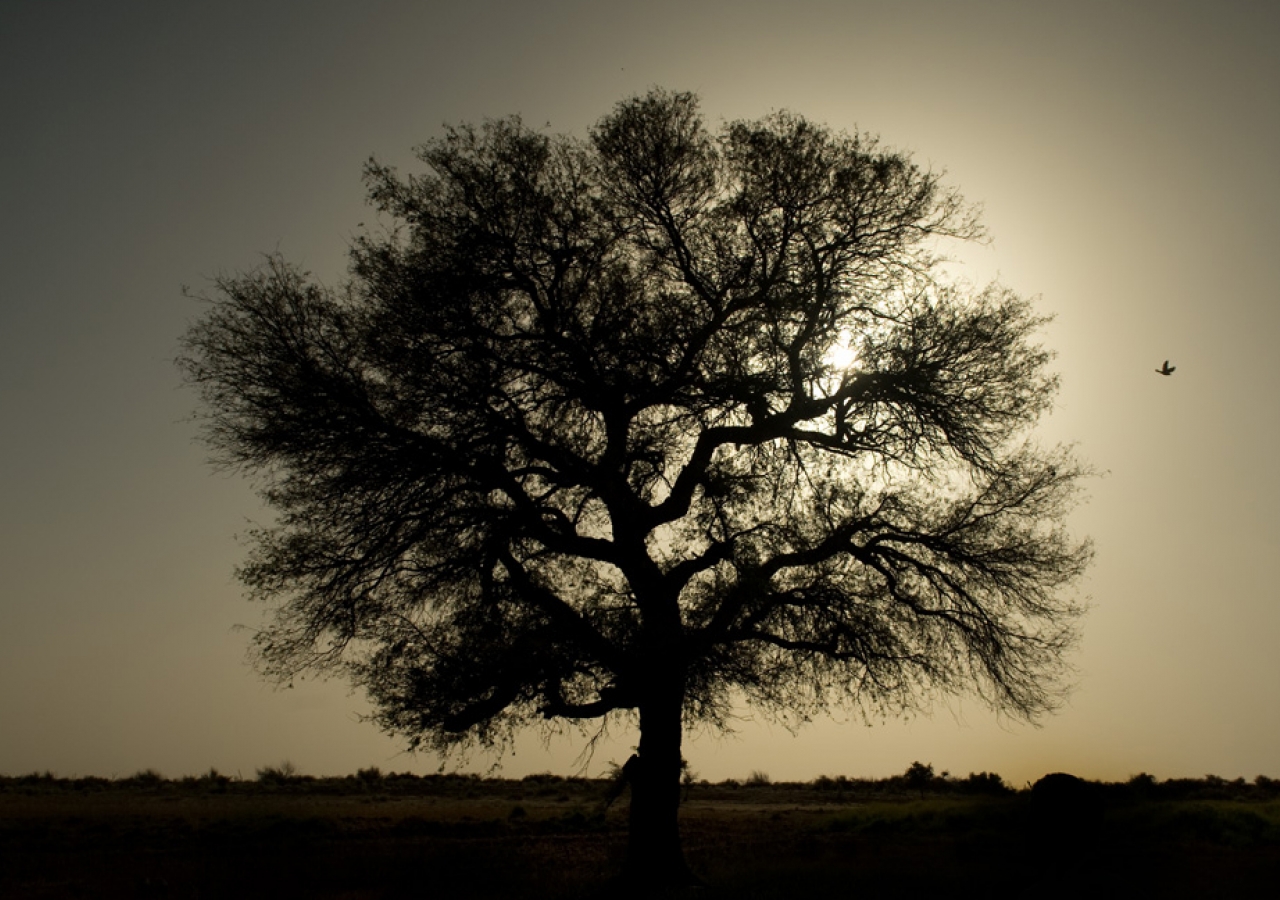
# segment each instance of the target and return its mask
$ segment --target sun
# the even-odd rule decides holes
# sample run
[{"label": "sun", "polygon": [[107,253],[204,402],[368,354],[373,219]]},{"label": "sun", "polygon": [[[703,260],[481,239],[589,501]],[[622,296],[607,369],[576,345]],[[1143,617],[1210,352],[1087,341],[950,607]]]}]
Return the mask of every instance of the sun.
[{"label": "sun", "polygon": [[853,344],[853,335],[847,331],[842,331],[835,342],[828,349],[823,357],[823,362],[833,374],[841,374],[857,368],[859,360],[857,348]]}]

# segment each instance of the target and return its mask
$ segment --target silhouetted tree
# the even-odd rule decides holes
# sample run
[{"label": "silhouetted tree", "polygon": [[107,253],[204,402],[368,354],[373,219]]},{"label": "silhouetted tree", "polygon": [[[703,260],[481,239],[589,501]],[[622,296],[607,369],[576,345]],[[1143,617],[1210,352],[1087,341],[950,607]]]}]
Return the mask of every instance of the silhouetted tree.
[{"label": "silhouetted tree", "polygon": [[219,280],[202,320],[187,333],[180,365],[202,395],[204,432],[221,462],[254,474],[279,519],[259,533],[241,577],[253,595],[273,604],[274,622],[256,637],[263,671],[282,680],[304,672],[341,672],[369,694],[380,726],[430,749],[503,745],[517,729],[540,720],[639,719],[639,748],[630,765],[630,874],[667,883],[687,878],[677,829],[682,731],[696,722],[722,728],[740,700],[796,722],[839,703],[879,713],[917,707],[939,693],[974,689],[998,709],[1029,718],[1054,705],[1078,607],[1059,593],[1085,566],[1089,550],[1062,530],[1082,469],[1065,449],[1041,450],[1023,441],[1057,386],[1032,335],[1042,323],[1026,301],[997,286],[974,290],[947,282],[936,255],[939,238],[981,239],[975,212],[931,174],[865,136],[838,133],[785,112],[707,132],[693,96],[657,90],[621,103],[584,140],[537,133],[514,118],[455,128],[418,150],[426,172],[406,177],[372,162],[365,177],[388,230],[353,242],[349,280],[328,289],[276,257],[258,271]]}]

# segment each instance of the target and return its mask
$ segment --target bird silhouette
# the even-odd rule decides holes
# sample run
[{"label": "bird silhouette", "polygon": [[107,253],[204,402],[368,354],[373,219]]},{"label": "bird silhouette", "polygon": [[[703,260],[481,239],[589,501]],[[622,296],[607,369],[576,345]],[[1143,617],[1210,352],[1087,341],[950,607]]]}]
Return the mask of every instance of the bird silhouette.
[{"label": "bird silhouette", "polygon": [[1167,376],[1171,375],[1176,369],[1176,367],[1170,366],[1168,360],[1165,360],[1162,368],[1154,370],[1159,374]]}]

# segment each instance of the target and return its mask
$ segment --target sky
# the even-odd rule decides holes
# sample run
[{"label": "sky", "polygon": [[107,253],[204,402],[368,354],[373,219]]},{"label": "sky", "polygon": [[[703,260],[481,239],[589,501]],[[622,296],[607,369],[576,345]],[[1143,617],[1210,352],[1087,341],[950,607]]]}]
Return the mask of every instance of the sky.
[{"label": "sky", "polygon": [[[1079,590],[1088,603],[1070,702],[1035,726],[997,718],[971,696],[940,703],[908,721],[820,720],[792,733],[744,709],[732,735],[691,733],[684,752],[698,776],[716,780],[763,771],[776,780],[896,775],[916,759],[957,775],[993,770],[1018,787],[1052,770],[1105,779],[1280,775],[1280,593],[1274,565],[1280,545],[1280,368],[1275,350],[1280,322],[1280,5],[1271,2],[906,0],[891,2],[504,2],[114,2],[5,0],[0,14],[0,773],[125,776],[150,767],[172,777],[215,769],[234,776],[288,760],[308,775],[437,770],[440,759],[412,754],[364,720],[365,701],[340,682],[303,682],[285,691],[264,682],[246,661],[250,633],[264,613],[246,600],[232,572],[247,548],[237,537],[269,516],[244,478],[211,469],[191,418],[197,400],[172,364],[179,338],[202,310],[189,296],[277,251],[330,283],[344,276],[347,245],[368,215],[360,171],[370,156],[413,172],[412,148],[455,123],[519,113],[529,124],[581,135],[618,101],[656,86],[697,92],[711,126],[786,108],[838,129],[876,133],[982,205],[992,243],[964,249],[957,272],[979,284],[995,277],[1056,318],[1043,334],[1063,386],[1037,438],[1070,444],[1099,471],[1070,527],[1095,543],[1096,561]],[[466,769],[505,775],[598,773],[629,756],[635,735],[618,730],[584,756],[582,739],[523,738],[505,758],[473,757]],[[1168,358],[1178,371],[1168,379],[1153,372]]]}]

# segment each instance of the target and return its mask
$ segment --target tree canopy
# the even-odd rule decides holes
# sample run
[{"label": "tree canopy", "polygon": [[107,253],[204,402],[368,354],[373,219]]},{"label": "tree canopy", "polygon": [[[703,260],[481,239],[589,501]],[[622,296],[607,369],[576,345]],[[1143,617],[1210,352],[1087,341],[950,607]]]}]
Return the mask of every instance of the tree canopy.
[{"label": "tree canopy", "polygon": [[975,289],[948,278],[940,255],[946,239],[983,239],[976,212],[938,176],[866,135],[837,132],[786,111],[708,131],[693,95],[657,90],[622,102],[584,138],[543,134],[514,118],[452,128],[417,151],[425,171],[408,176],[371,162],[365,180],[386,228],[354,241],[347,281],[327,288],[278,257],[252,272],[219,280],[203,317],[187,334],[179,365],[201,394],[205,435],[222,462],[255,474],[278,521],[256,533],[241,579],[274,612],[256,647],[269,675],[338,670],[369,694],[379,726],[433,749],[501,742],[529,723],[639,714],[641,759],[675,786],[681,729],[698,722],[721,726],[738,702],[799,720],[836,705],[899,712],[940,693],[975,690],[997,709],[1032,718],[1059,699],[1080,607],[1065,589],[1085,568],[1090,548],[1067,535],[1064,522],[1085,469],[1063,448],[1038,448],[1028,432],[1052,401],[1057,384],[1035,335],[1044,322],[1026,301],[998,284]]}]

